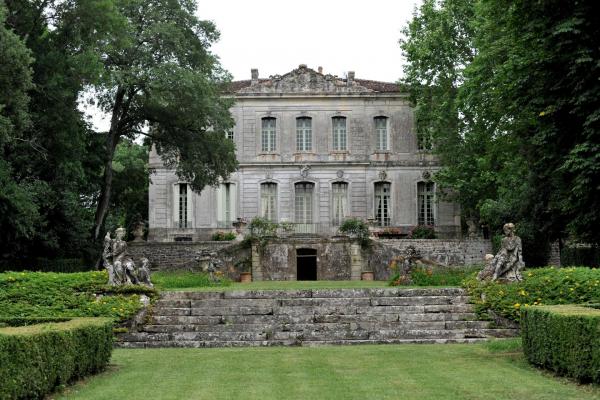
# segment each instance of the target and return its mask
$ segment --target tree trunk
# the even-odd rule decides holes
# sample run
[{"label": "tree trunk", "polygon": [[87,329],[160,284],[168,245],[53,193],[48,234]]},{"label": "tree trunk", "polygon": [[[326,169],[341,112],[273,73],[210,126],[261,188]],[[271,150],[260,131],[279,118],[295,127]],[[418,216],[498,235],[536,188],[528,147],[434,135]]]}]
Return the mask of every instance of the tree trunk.
[{"label": "tree trunk", "polygon": [[93,237],[94,243],[98,241],[109,209],[113,176],[112,163],[116,147],[121,135],[119,124],[120,122],[124,95],[126,90],[120,86],[117,91],[111,119],[111,124],[110,129],[107,135],[106,144],[106,151],[104,165],[104,171],[102,188],[95,215],[95,224],[93,230]]}]

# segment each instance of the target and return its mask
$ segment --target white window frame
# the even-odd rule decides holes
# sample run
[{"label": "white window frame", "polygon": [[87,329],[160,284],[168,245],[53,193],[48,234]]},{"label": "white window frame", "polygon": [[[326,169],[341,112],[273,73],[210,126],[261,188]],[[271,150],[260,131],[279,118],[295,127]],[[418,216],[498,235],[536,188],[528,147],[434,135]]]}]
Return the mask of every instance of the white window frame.
[{"label": "white window frame", "polygon": [[278,222],[277,214],[278,216],[278,186],[276,182],[268,181],[260,184],[261,208],[261,216],[266,219],[273,222]]},{"label": "white window frame", "polygon": [[334,151],[347,151],[348,147],[347,142],[347,121],[346,117],[342,116],[333,116],[332,119],[332,146]]},{"label": "white window frame", "polygon": [[[173,184],[173,208],[173,227],[180,229],[192,228],[194,219],[193,212],[193,192],[189,183],[183,182],[177,182]],[[181,197],[181,190],[184,185],[185,187],[185,196]],[[182,209],[181,205],[185,205],[185,209]],[[181,204],[183,199],[185,199],[185,203]],[[185,220],[181,220],[182,216]]]},{"label": "white window frame", "polygon": [[218,227],[225,228],[230,228],[232,227],[231,223],[237,221],[237,185],[233,182],[222,182],[217,189],[217,221]]},{"label": "white window frame", "polygon": [[[391,183],[386,181],[379,181],[374,183],[374,194],[373,198],[374,202],[374,216],[377,222],[378,226],[385,227],[391,225],[392,215],[392,190]],[[387,196],[384,190],[387,186],[388,191]],[[382,209],[381,214],[379,210],[380,206]],[[381,188],[380,192],[377,188]]]},{"label": "white window frame", "polygon": [[[376,142],[376,151],[390,151],[390,136],[389,117],[383,115],[374,117],[375,134]],[[381,121],[385,122],[383,127],[379,126]]]},{"label": "white window frame", "polygon": [[430,181],[419,181],[417,184],[417,224],[420,225],[435,226],[436,220],[437,219],[435,203],[436,203],[435,190],[435,183]]},{"label": "white window frame", "polygon": [[303,116],[296,118],[296,152],[312,152],[313,147],[312,134],[312,118]]},{"label": "white window frame", "polygon": [[[312,224],[314,220],[314,204],[313,204],[316,186],[315,183],[306,181],[294,182],[294,222],[301,224]],[[310,191],[306,190],[310,187]]]},{"label": "white window frame", "polygon": [[342,181],[334,181],[331,185],[332,194],[331,197],[331,221],[333,226],[338,226],[342,224],[344,220],[348,217],[349,213],[348,204],[348,200],[349,186],[348,182]]},{"label": "white window frame", "polygon": [[[264,153],[274,152],[277,151],[276,136],[276,131],[277,123],[276,118],[272,117],[262,117],[261,120],[261,151]],[[269,125],[272,123],[271,127]]]}]

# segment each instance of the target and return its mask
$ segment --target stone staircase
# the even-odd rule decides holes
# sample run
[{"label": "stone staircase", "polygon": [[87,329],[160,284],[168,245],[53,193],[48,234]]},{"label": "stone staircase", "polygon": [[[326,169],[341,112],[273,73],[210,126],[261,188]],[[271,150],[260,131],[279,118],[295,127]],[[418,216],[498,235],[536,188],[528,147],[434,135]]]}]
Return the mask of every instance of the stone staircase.
[{"label": "stone staircase", "polygon": [[468,343],[485,340],[490,337],[508,337],[518,335],[517,330],[506,328],[490,328],[490,321],[479,321],[462,288],[371,288],[363,289],[258,290],[215,292],[165,292],[146,316],[147,323],[130,332],[118,335],[116,346],[132,348],[171,347],[217,347],[250,346],[312,346],[333,344]]}]

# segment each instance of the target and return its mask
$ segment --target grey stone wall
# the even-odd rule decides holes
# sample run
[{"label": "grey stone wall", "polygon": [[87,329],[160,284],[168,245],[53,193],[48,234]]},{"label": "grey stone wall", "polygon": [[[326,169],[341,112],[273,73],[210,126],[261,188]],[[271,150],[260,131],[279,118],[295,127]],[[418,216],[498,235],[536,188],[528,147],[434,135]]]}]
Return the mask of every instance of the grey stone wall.
[{"label": "grey stone wall", "polygon": [[414,246],[420,253],[423,258],[448,266],[457,266],[483,264],[484,255],[492,252],[492,246],[490,240],[478,239],[455,240],[449,239],[386,239],[376,241],[373,246],[367,257],[367,264],[366,268],[373,270],[376,280],[386,280],[390,277],[391,273],[389,266],[393,258],[400,256],[408,246]]},{"label": "grey stone wall", "polygon": [[242,247],[239,243],[225,242],[205,241],[207,242],[172,242],[168,243],[154,242],[134,242],[128,243],[128,250],[131,256],[136,260],[144,256],[148,258],[153,271],[177,270],[197,270],[198,264],[194,260],[197,252],[204,251],[216,252],[218,258],[222,263],[221,269],[226,275],[232,279],[238,279],[242,268],[240,263],[250,256],[250,249]]}]

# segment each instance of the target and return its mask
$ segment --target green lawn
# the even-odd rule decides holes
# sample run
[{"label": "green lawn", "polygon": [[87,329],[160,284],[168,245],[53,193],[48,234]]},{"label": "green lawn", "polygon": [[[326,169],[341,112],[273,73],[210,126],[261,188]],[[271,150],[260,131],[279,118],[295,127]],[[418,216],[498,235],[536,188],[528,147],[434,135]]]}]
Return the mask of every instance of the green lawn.
[{"label": "green lawn", "polygon": [[515,351],[511,341],[477,345],[400,345],[303,348],[186,349],[115,350],[109,371],[67,389],[60,399],[123,399],[160,400],[205,399],[396,399],[495,399],[529,399],[533,400],[600,399],[600,388],[596,386],[580,386],[563,379],[556,378],[528,366],[519,351]]}]

